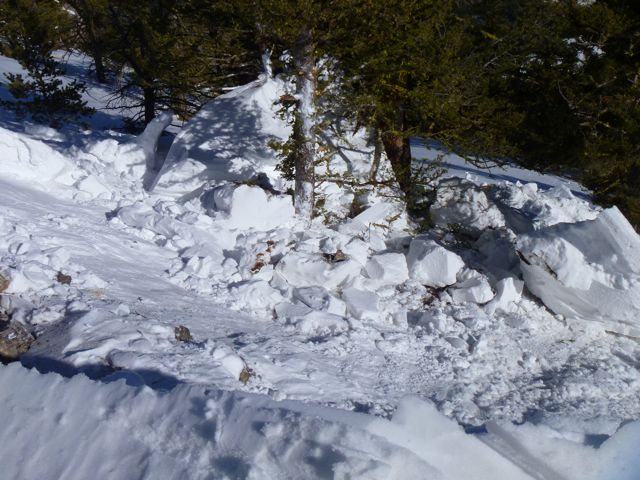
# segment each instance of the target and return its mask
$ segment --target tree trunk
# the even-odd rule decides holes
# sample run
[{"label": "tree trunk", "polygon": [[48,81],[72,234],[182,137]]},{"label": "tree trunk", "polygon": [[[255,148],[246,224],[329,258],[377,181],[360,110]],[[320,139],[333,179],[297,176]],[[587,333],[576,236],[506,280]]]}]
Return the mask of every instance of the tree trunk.
[{"label": "tree trunk", "polygon": [[402,137],[388,130],[382,132],[382,140],[384,148],[393,170],[397,181],[402,191],[407,195],[411,192],[411,159],[410,142],[409,138]]},{"label": "tree trunk", "polygon": [[378,173],[382,154],[383,146],[379,128],[375,127],[374,126],[372,134],[374,145],[374,150],[372,163],[369,175],[369,181],[376,182]]},{"label": "tree trunk", "polygon": [[155,116],[155,106],[156,100],[155,95],[155,91],[154,87],[143,87],[144,101],[144,113],[145,125],[151,122]]},{"label": "tree trunk", "polygon": [[313,215],[315,178],[314,163],[315,156],[314,113],[314,100],[316,88],[316,83],[313,70],[315,65],[311,43],[310,32],[306,31],[300,37],[294,56],[298,74],[296,85],[296,90],[299,100],[296,122],[300,122],[300,138],[295,140],[299,146],[295,163],[295,178],[294,201],[296,213],[309,224]]},{"label": "tree trunk", "polygon": [[98,82],[103,83],[107,83],[106,70],[104,64],[104,60],[101,46],[94,43],[92,50],[93,50],[93,57],[95,65],[96,75]]}]

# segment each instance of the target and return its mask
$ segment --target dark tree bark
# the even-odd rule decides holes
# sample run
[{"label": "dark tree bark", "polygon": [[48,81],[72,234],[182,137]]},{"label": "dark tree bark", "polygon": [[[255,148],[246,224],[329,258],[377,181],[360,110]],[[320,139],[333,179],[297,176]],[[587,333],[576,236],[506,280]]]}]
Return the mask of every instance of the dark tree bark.
[{"label": "dark tree bark", "polygon": [[97,42],[93,44],[92,52],[95,65],[96,75],[96,79],[101,83],[107,83],[106,70],[104,64],[104,58],[102,48]]},{"label": "dark tree bark", "polygon": [[405,194],[409,194],[411,189],[411,159],[410,140],[384,128],[382,135],[382,140],[384,148],[393,170],[397,181],[401,189]]},{"label": "dark tree bark", "polygon": [[155,89],[154,87],[143,87],[144,101],[144,116],[145,124],[149,124],[155,116],[155,106],[156,102]]}]

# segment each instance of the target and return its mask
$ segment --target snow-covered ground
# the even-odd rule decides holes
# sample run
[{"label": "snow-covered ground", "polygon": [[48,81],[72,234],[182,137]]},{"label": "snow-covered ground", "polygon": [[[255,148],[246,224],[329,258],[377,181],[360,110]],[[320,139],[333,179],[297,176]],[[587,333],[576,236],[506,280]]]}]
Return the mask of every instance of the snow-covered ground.
[{"label": "snow-covered ground", "polygon": [[[322,181],[318,187],[320,217],[308,228],[297,221],[268,140],[286,138],[289,129],[274,113],[287,84],[263,77],[212,102],[180,130],[166,156],[154,154],[155,142],[172,117],[162,114],[139,138],[106,130],[55,130],[0,116],[0,275],[11,281],[1,300],[2,307],[37,336],[21,363],[0,368],[3,426],[0,460],[9,478],[432,478],[638,479],[640,470],[634,446],[640,438],[640,239],[616,209],[602,210],[588,202],[588,193],[579,184],[517,168],[478,170],[447,154],[448,173],[437,186],[429,230],[416,232],[394,186],[352,188],[351,182],[368,178],[372,150],[361,132],[325,138],[337,151],[317,173],[343,182]],[[416,141],[414,155],[433,160],[439,151]],[[179,342],[174,330],[186,325],[193,339]],[[383,162],[377,179],[389,180],[390,168]],[[75,64],[80,71],[87,66],[78,56]]]}]

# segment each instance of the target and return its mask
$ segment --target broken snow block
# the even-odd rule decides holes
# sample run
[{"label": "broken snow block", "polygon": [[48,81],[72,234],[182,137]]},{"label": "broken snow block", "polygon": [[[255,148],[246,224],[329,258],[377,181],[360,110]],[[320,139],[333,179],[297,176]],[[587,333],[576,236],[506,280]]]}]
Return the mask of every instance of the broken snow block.
[{"label": "broken snow block", "polygon": [[244,360],[230,347],[226,345],[221,345],[212,350],[212,355],[213,359],[220,363],[223,368],[234,378],[246,384],[253,373],[251,369],[249,369]]},{"label": "broken snow block", "polygon": [[20,356],[28,351],[34,339],[30,332],[21,324],[16,322],[12,322],[4,330],[0,331],[0,359],[4,362],[17,360]]},{"label": "broken snow block", "polygon": [[640,237],[619,210],[614,207],[600,213],[596,219],[575,223],[558,224],[518,237],[517,250],[521,260],[521,267],[526,287],[552,311],[565,317],[603,322],[608,330],[640,338]]},{"label": "broken snow block", "polygon": [[497,311],[501,311],[505,313],[510,313],[515,311],[517,302],[521,299],[524,283],[521,281],[511,277],[507,277],[497,282],[495,287],[496,289],[496,296],[485,308],[486,312],[491,315]]},{"label": "broken snow block", "polygon": [[181,325],[177,325],[179,326],[176,326],[174,331],[175,337],[176,340],[182,342],[191,342],[193,339],[189,329],[185,326]]},{"label": "broken snow block", "polygon": [[411,242],[409,252],[407,256],[407,261],[410,278],[414,279],[427,286],[439,288],[451,285],[455,283],[457,274],[464,265],[464,261],[456,254],[448,250],[432,240],[417,238]]},{"label": "broken snow block", "polygon": [[289,221],[294,221],[294,209],[291,197],[287,195],[274,195],[257,186],[243,185],[238,186],[229,184],[217,188],[204,194],[201,199],[202,203],[209,211],[213,210],[227,214],[230,228],[245,229],[253,228],[257,230],[266,231],[285,225]]},{"label": "broken snow block", "polygon": [[322,286],[328,289],[332,289],[347,284],[359,275],[362,267],[358,262],[350,259],[340,262],[332,264],[327,263],[321,255],[313,255],[297,252],[291,252],[282,258],[278,263],[275,270],[287,281],[289,285],[296,287],[303,287]]},{"label": "broken snow block", "polygon": [[484,304],[490,301],[494,298],[494,293],[486,277],[472,270],[467,276],[455,285],[449,292],[455,303],[469,303]]},{"label": "broken snow block", "polygon": [[305,306],[284,303],[276,306],[276,311],[279,319],[285,320],[287,325],[291,325],[299,332],[306,335],[323,336],[330,335],[334,335],[348,330],[349,326],[348,322],[341,316],[324,311],[313,310]]},{"label": "broken snow block", "polygon": [[359,320],[377,320],[379,317],[379,296],[373,292],[365,291],[352,287],[344,290],[342,294],[342,297],[346,304],[348,313]]},{"label": "broken snow block", "polygon": [[386,253],[384,254],[374,255],[367,263],[365,268],[368,276],[374,280],[378,280],[380,284],[387,285],[396,285],[404,283],[409,277],[406,256],[400,253]]},{"label": "broken snow block", "polygon": [[325,288],[318,286],[313,286],[309,287],[305,287],[295,288],[292,293],[293,298],[301,302],[307,306],[315,310],[325,310],[329,307],[330,297],[329,293]]},{"label": "broken snow block", "polygon": [[235,285],[229,291],[236,301],[236,306],[257,313],[267,314],[272,311],[273,307],[284,300],[281,293],[263,280],[253,280],[242,282]]}]

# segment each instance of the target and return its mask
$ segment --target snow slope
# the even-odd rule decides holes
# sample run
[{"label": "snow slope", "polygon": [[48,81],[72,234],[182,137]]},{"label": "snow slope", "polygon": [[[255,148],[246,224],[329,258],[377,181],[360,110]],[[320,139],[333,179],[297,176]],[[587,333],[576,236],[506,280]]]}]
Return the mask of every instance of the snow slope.
[{"label": "snow slope", "polygon": [[[435,227],[416,237],[393,187],[354,189],[325,180],[318,188],[325,210],[309,229],[298,226],[291,203],[274,174],[275,155],[260,143],[243,145],[244,140],[283,136],[287,126],[273,114],[279,83],[266,77],[214,101],[178,135],[152,193],[142,188],[157,168],[154,140],[171,118],[166,114],[138,139],[107,132],[82,135],[61,132],[62,141],[51,141],[57,132],[34,128],[0,129],[0,273],[12,281],[0,304],[38,336],[31,350],[22,359],[23,365],[73,378],[66,380],[13,366],[0,368],[9,432],[20,432],[12,447],[0,448],[7,459],[33,445],[36,424],[57,432],[68,422],[60,443],[37,442],[36,456],[72,478],[94,468],[112,469],[114,479],[134,469],[143,478],[260,478],[523,478],[569,478],[577,465],[594,463],[593,478],[638,471],[629,446],[637,427],[624,427],[595,453],[589,439],[613,435],[623,422],[640,418],[640,349],[636,339],[607,333],[633,323],[634,302],[620,308],[624,317],[559,310],[584,292],[568,280],[575,271],[622,293],[634,288],[638,270],[633,247],[638,238],[618,219],[611,243],[596,241],[607,233],[607,213],[571,193],[580,187],[526,171],[510,172],[537,183],[511,183],[503,179],[447,178],[438,185],[431,212]],[[332,139],[336,151],[319,174],[342,174],[344,179],[366,179],[372,150],[361,132]],[[542,251],[556,262],[546,273],[563,285],[536,291],[525,260]],[[8,461],[17,476],[36,476],[43,463]],[[99,466],[92,441],[111,445],[110,463]],[[191,329],[192,341],[178,342],[173,330],[181,324]],[[446,415],[473,430],[486,426],[487,434],[469,437]],[[542,250],[556,236],[572,245],[562,250]],[[582,228],[593,241],[587,246],[573,240]],[[545,450],[549,445],[568,453],[549,460]],[[388,180],[389,168],[384,160],[378,178]],[[58,271],[71,277],[70,285],[56,281]],[[94,431],[98,422],[108,422],[106,432]],[[28,394],[35,389],[49,394],[36,398]],[[79,443],[87,455],[72,456]],[[223,120],[236,114],[232,129]],[[582,254],[549,256],[574,250]],[[75,419],[73,409],[88,413]],[[85,407],[93,397],[96,409]]]},{"label": "snow slope", "polygon": [[[270,478],[455,479],[460,478],[525,480],[532,478],[439,413],[429,404],[417,399],[405,399],[391,421],[351,412],[345,412],[294,402],[275,402],[265,397],[184,385],[161,394],[148,388],[128,387],[123,380],[97,384],[79,375],[68,380],[53,374],[41,375],[14,364],[0,369],[0,383],[14,387],[2,390],[0,397],[3,404],[0,458],[6,478],[128,479],[133,477],[161,479],[261,479]],[[34,440],[32,429],[25,429],[26,422],[37,427],[39,440]]]}]

